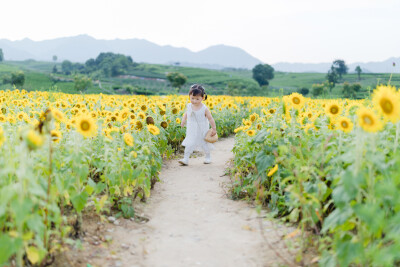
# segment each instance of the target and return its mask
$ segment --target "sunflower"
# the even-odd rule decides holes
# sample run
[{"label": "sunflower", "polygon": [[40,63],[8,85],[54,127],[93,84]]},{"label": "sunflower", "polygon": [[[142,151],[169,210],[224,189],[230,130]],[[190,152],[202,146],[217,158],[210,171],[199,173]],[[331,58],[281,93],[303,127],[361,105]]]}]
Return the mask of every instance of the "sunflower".
[{"label": "sunflower", "polygon": [[161,108],[163,109],[160,108],[159,113],[161,116],[165,115],[166,113],[165,109]]},{"label": "sunflower", "polygon": [[168,127],[168,123],[166,121],[162,121],[160,124],[161,127],[165,129]]},{"label": "sunflower", "polygon": [[172,110],[172,114],[176,115],[179,111],[178,108],[174,107]]},{"label": "sunflower", "polygon": [[384,117],[394,123],[400,120],[400,96],[396,91],[394,87],[388,86],[380,86],[374,91],[372,100],[375,106]]},{"label": "sunflower", "polygon": [[328,103],[325,108],[326,114],[328,114],[330,116],[335,117],[339,115],[340,115],[341,111],[341,107],[337,101],[332,101]]},{"label": "sunflower", "polygon": [[269,177],[273,175],[278,169],[278,164],[277,164],[268,172],[267,176]]},{"label": "sunflower", "polygon": [[137,114],[137,118],[138,117],[143,120],[146,118],[146,114],[144,112],[140,112]]},{"label": "sunflower", "polygon": [[130,110],[128,109],[123,109],[120,114],[121,121],[123,121],[127,119],[130,113]]},{"label": "sunflower", "polygon": [[85,137],[93,137],[97,135],[97,125],[95,120],[91,117],[87,115],[81,115],[81,116],[77,118],[75,124],[78,131],[79,132]]},{"label": "sunflower", "polygon": [[357,112],[358,120],[359,124],[365,131],[370,132],[376,132],[380,130],[383,126],[381,122],[378,117],[372,110],[365,107],[361,107]]},{"label": "sunflower", "polygon": [[59,142],[60,141],[62,137],[62,133],[60,131],[56,130],[52,130],[50,133],[52,140],[52,141],[57,142]]},{"label": "sunflower", "polygon": [[242,126],[240,127],[239,127],[235,129],[234,128],[234,133],[237,133],[243,130],[244,127]]},{"label": "sunflower", "polygon": [[180,118],[176,118],[176,124],[180,124],[181,122]]},{"label": "sunflower", "polygon": [[22,119],[23,121],[25,117],[29,117],[28,116],[25,112],[19,112],[17,116],[18,120],[22,121]]},{"label": "sunflower", "polygon": [[146,112],[148,108],[146,105],[147,104],[142,104],[140,108],[143,112]]},{"label": "sunflower", "polygon": [[252,137],[253,136],[254,136],[256,132],[253,130],[248,130],[246,133],[247,135]]},{"label": "sunflower", "polygon": [[302,108],[305,102],[305,100],[304,96],[298,93],[292,93],[289,97],[289,102],[294,108],[298,109]]},{"label": "sunflower", "polygon": [[113,137],[111,135],[111,130],[109,129],[103,129],[104,136],[105,136],[111,140],[113,140]]},{"label": "sunflower", "polygon": [[341,130],[346,133],[347,133],[351,132],[353,128],[353,124],[351,120],[349,118],[345,117],[341,117],[337,119],[336,124],[337,128]]},{"label": "sunflower", "polygon": [[90,111],[92,112],[89,112],[89,114],[93,119],[97,119],[98,115],[98,113],[94,111]]},{"label": "sunflower", "polygon": [[0,148],[4,142],[5,142],[6,138],[4,134],[4,131],[1,127],[0,130]]},{"label": "sunflower", "polygon": [[149,124],[155,125],[154,124],[154,119],[150,116],[149,115],[146,119],[146,124],[150,125]]},{"label": "sunflower", "polygon": [[157,126],[149,124],[148,126],[147,124],[147,128],[149,132],[153,135],[158,135],[160,132],[159,128]]},{"label": "sunflower", "polygon": [[134,144],[134,139],[132,135],[128,133],[126,133],[123,135],[123,139],[126,145],[132,147]]},{"label": "sunflower", "polygon": [[63,122],[65,117],[63,113],[57,109],[52,109],[51,111],[53,116],[57,121],[62,122]]},{"label": "sunflower", "polygon": [[131,151],[130,154],[133,158],[137,158],[137,152],[133,151]]},{"label": "sunflower", "polygon": [[249,128],[252,124],[253,123],[249,120],[245,120],[244,123],[245,126],[249,126]]},{"label": "sunflower", "polygon": [[135,127],[137,130],[141,130],[143,127],[143,125],[141,121],[137,120],[135,123]]},{"label": "sunflower", "polygon": [[254,113],[250,115],[250,121],[253,122],[257,119],[258,114]]},{"label": "sunflower", "polygon": [[26,140],[29,148],[31,149],[35,149],[40,147],[42,146],[44,141],[43,138],[43,137],[33,130],[29,130],[26,136]]}]

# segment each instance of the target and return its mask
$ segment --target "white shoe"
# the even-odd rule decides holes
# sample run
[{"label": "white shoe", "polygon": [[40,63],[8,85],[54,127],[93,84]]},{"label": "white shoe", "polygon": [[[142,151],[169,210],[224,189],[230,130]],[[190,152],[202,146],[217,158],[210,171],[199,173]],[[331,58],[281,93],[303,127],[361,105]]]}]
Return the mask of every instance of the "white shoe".
[{"label": "white shoe", "polygon": [[212,162],[210,158],[205,158],[204,163],[205,164],[210,164]]},{"label": "white shoe", "polygon": [[188,160],[186,159],[180,159],[178,162],[182,165],[187,166],[188,164]]}]

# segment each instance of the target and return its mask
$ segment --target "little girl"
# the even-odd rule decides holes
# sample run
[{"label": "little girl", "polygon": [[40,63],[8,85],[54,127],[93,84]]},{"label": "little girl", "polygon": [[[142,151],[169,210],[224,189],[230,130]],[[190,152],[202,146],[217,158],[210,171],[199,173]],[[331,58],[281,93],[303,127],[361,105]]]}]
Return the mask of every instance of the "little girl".
[{"label": "little girl", "polygon": [[209,129],[209,122],[211,125],[212,131],[211,136],[213,136],[217,133],[216,130],[216,125],[214,120],[209,109],[201,101],[208,99],[204,89],[201,85],[195,84],[191,86],[189,93],[190,102],[187,106],[187,110],[185,113],[181,122],[181,125],[183,128],[187,120],[186,138],[183,140],[182,145],[185,146],[184,157],[183,159],[179,160],[179,163],[183,165],[188,165],[189,158],[194,150],[202,149],[206,153],[204,164],[208,164],[211,163],[210,151],[215,147],[212,144],[205,141],[204,138],[206,134]]}]

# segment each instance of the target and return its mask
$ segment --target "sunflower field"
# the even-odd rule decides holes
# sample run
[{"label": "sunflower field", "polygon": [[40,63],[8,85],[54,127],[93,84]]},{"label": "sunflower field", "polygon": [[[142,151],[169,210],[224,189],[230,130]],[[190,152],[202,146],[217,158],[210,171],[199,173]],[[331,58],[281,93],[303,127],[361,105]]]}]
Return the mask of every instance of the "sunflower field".
[{"label": "sunflower field", "polygon": [[[222,137],[235,133],[234,164],[231,173],[233,184],[232,193],[234,197],[253,199],[271,211],[273,215],[297,224],[303,236],[304,246],[311,245],[319,248],[320,255],[318,259],[321,266],[392,266],[400,263],[400,212],[400,150],[399,146],[400,124],[400,93],[393,86],[378,86],[371,99],[361,100],[338,99],[334,100],[308,99],[296,93],[280,98],[210,96],[205,103],[211,111],[216,122],[218,135]],[[91,211],[101,215],[117,212],[127,218],[136,216],[132,204],[135,199],[147,199],[150,195],[150,190],[157,181],[163,160],[172,157],[180,148],[185,132],[180,123],[188,101],[188,96],[151,96],[77,95],[19,90],[0,91],[0,265],[38,265],[78,237],[83,212]]]},{"label": "sunflower field", "polygon": [[[0,266],[9,263],[19,266],[40,264],[66,244],[78,236],[83,212],[90,210],[102,214],[108,214],[112,210],[127,218],[134,217],[133,200],[137,198],[142,200],[150,196],[150,189],[157,182],[163,159],[169,158],[177,151],[184,137],[185,129],[180,127],[180,121],[188,103],[188,96],[168,96],[164,97],[87,95],[72,95],[60,93],[38,92],[28,92],[24,90],[0,91]],[[205,102],[215,116],[220,136],[228,136],[249,113],[250,99],[223,97],[211,97]]]},{"label": "sunflower field", "polygon": [[399,145],[400,125],[400,93],[396,88],[389,86],[378,86],[370,99],[360,100],[337,99],[333,100],[308,99],[296,93],[280,98],[268,99],[262,107],[256,108],[242,121],[242,125],[234,130],[236,134],[234,166],[231,170],[234,182],[233,193],[236,198],[248,197],[267,207],[274,215],[297,225],[305,247],[311,245],[319,249],[318,263],[322,266],[398,266],[400,262],[400,149]]}]

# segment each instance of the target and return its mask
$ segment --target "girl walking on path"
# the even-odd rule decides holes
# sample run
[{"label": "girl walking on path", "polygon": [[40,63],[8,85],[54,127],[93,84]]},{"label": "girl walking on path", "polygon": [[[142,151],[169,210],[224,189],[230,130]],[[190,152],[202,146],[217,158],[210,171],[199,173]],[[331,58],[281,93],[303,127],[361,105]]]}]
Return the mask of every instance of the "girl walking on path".
[{"label": "girl walking on path", "polygon": [[187,121],[186,136],[181,145],[185,146],[184,158],[178,161],[183,165],[188,165],[189,158],[194,150],[203,150],[206,156],[203,164],[207,164],[211,163],[211,158],[210,151],[215,147],[210,143],[206,142],[204,138],[209,128],[210,123],[212,130],[211,136],[217,135],[215,122],[208,108],[201,101],[208,99],[204,89],[201,85],[195,84],[191,86],[189,93],[190,102],[187,106],[187,109],[181,122],[183,128]]}]

